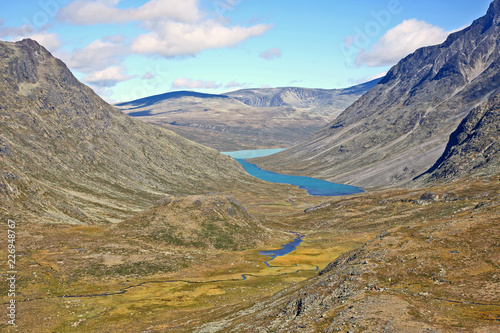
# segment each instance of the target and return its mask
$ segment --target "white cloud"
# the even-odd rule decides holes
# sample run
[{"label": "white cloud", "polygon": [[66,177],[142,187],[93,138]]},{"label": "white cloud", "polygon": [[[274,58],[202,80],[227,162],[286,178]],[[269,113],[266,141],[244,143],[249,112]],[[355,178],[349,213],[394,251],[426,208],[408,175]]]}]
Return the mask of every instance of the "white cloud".
[{"label": "white cloud", "polygon": [[115,86],[118,82],[127,81],[135,76],[130,76],[125,74],[125,68],[121,66],[115,66],[113,67],[109,67],[101,71],[96,72],[88,75],[83,78],[83,81],[95,86],[102,87],[111,87]]},{"label": "white cloud", "polygon": [[[147,32],[136,37],[127,53],[158,55],[166,57],[187,56],[192,56],[207,49],[233,47],[247,39],[261,35],[271,28],[271,25],[260,24],[247,27],[230,25],[229,21],[221,17],[216,20],[207,19],[211,13],[201,11],[200,0],[148,0],[141,6],[137,8],[119,8],[118,5],[121,0],[75,0],[59,11],[57,16],[59,20],[79,25],[110,24],[133,22],[138,22]],[[226,3],[232,6],[237,0]],[[77,54],[73,60],[79,63]],[[115,44],[113,41],[105,41]],[[103,56],[99,55],[102,61]]]},{"label": "white cloud", "polygon": [[[410,54],[419,48],[426,46],[439,44],[445,41],[450,32],[446,32],[441,28],[428,23],[424,21],[420,21],[416,19],[405,20],[405,21],[388,31],[368,50],[360,50],[354,62],[359,66],[364,65],[372,67],[393,65],[406,56]],[[346,45],[353,42],[349,39],[345,39]]]},{"label": "white cloud", "polygon": [[237,83],[239,82],[232,80],[234,81],[231,81],[224,86],[224,88],[240,88],[248,86],[248,84],[244,83]]},{"label": "white cloud", "polygon": [[132,45],[131,50],[136,53],[143,54],[158,54],[165,57],[184,56],[194,55],[204,50],[209,49],[229,47],[233,47],[249,38],[261,35],[270,29],[271,26],[262,24],[250,27],[243,27],[239,26],[227,27],[216,21],[211,20],[196,24],[192,24],[169,21],[154,22],[150,27],[151,32],[140,35],[135,39]]},{"label": "white cloud", "polygon": [[87,25],[117,23],[122,23],[134,21],[140,21],[160,19],[165,20],[170,19],[183,22],[194,22],[198,20],[201,15],[198,9],[198,0],[150,0],[143,5],[137,8],[131,8],[121,9],[117,7],[120,0],[97,0],[93,1],[87,0],[77,0],[72,2],[60,10],[57,16],[58,20],[78,25]]},{"label": "white cloud", "polygon": [[369,80],[373,80],[385,77],[387,75],[387,71],[383,71],[385,72],[378,73],[369,77]]},{"label": "white cloud", "polygon": [[361,78],[357,79],[350,79],[349,81],[354,84],[358,85],[359,84],[365,83],[370,81],[384,77],[387,73],[387,71],[383,71],[385,72],[378,73],[374,75],[369,76],[365,76]]},{"label": "white cloud", "polygon": [[57,51],[61,45],[61,41],[59,40],[59,36],[55,33],[50,33],[41,29],[35,29],[32,25],[26,24],[20,27],[5,27],[0,29],[0,38],[5,39],[11,41],[18,41],[27,38],[33,39],[43,46],[51,52]]},{"label": "white cloud", "polygon": [[219,88],[222,84],[218,84],[214,81],[193,80],[189,78],[182,77],[177,79],[172,83],[171,88],[172,89],[215,89]]},{"label": "white cloud", "polygon": [[262,58],[267,60],[271,60],[276,58],[280,58],[282,56],[282,52],[280,49],[274,48],[272,48],[268,50],[261,53],[260,56]]},{"label": "white cloud", "polygon": [[[35,33],[35,29],[30,25],[26,24],[20,27],[5,27],[0,29],[0,38],[11,37],[17,37],[30,35]],[[0,26],[2,25],[1,23]]]},{"label": "white cloud", "polygon": [[48,51],[53,52],[57,51],[61,45],[61,41],[59,39],[58,35],[54,33],[43,32],[37,33],[25,37],[30,38],[36,41],[47,49]]},{"label": "white cloud", "polygon": [[120,64],[128,53],[128,47],[122,42],[121,36],[112,36],[96,40],[90,44],[83,48],[74,50],[71,55],[62,55],[63,58],[70,68],[87,74],[92,72],[99,71],[111,66],[116,66]]}]

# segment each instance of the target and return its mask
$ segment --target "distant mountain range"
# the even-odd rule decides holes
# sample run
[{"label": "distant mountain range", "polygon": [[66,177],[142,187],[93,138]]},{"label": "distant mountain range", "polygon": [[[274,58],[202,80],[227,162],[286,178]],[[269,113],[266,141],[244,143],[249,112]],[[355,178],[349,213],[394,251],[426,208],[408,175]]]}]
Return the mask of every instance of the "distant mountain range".
[{"label": "distant mountain range", "polygon": [[378,83],[379,79],[370,82],[345,89],[316,89],[300,88],[248,89],[217,95],[185,91],[173,92],[157,95],[115,105],[125,113],[133,117],[168,128],[192,140],[223,151],[264,148],[287,147],[299,143],[321,129],[357,99]]},{"label": "distant mountain range", "polygon": [[358,98],[376,85],[382,79],[377,79],[358,85],[343,89],[314,89],[293,87],[277,88],[247,89],[226,93],[225,95],[232,97],[252,107],[281,107],[285,106],[297,108],[303,108],[312,109],[327,106],[342,110],[349,106],[352,102],[353,96]]},{"label": "distant mountain range", "polygon": [[[453,155],[456,159],[457,150],[448,150],[445,157],[440,159],[447,146],[451,147],[459,135],[449,138],[465,117],[474,109],[494,105],[487,100],[496,94],[500,85],[500,2],[496,1],[491,4],[487,14],[462,31],[451,34],[443,44],[422,48],[398,62],[379,83],[321,131],[308,140],[275,156],[257,160],[260,167],[279,172],[306,175],[359,186],[370,187],[398,186],[406,184],[431,168],[439,159],[442,164]],[[434,177],[425,179],[452,179],[457,176],[474,172],[478,168],[461,166],[464,172],[454,172],[448,163],[448,168],[441,168],[441,176],[434,172]],[[496,161],[487,156],[492,152],[484,147],[484,151],[469,151],[457,161],[487,160]],[[479,145],[468,145],[469,148],[480,149]],[[474,110],[469,119],[475,119]],[[490,112],[487,117],[494,115]],[[481,167],[482,172],[487,169]]]},{"label": "distant mountain range", "polygon": [[171,99],[176,99],[186,97],[191,97],[207,99],[212,99],[210,98],[219,99],[228,99],[229,97],[224,95],[208,94],[191,91],[178,91],[174,92],[170,92],[162,94],[152,96],[139,99],[129,102],[115,104],[115,106],[120,107],[125,107],[129,108],[134,107],[141,108],[151,106],[158,103]]}]

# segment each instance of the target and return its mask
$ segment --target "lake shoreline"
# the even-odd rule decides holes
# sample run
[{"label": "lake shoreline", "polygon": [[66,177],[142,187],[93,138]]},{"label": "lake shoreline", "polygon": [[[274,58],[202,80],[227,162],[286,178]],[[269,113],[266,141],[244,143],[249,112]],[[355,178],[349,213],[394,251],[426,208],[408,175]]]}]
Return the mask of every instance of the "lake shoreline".
[{"label": "lake shoreline", "polygon": [[334,183],[323,180],[310,177],[287,175],[280,174],[275,172],[264,170],[255,164],[247,162],[248,159],[259,157],[270,156],[285,149],[266,149],[262,150],[249,150],[229,152],[223,152],[221,153],[230,156],[243,166],[249,174],[259,179],[280,184],[286,184],[296,186],[301,189],[305,189],[310,196],[342,196],[355,194],[365,192],[362,188],[349,185],[339,184]]}]

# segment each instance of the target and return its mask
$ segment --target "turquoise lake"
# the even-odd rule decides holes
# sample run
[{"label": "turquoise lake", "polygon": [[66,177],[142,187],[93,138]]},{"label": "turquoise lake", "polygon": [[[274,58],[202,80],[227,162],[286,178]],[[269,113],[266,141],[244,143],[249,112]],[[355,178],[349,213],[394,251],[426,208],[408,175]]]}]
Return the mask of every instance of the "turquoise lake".
[{"label": "turquoise lake", "polygon": [[365,191],[361,188],[348,185],[338,184],[322,180],[309,177],[299,176],[285,175],[261,169],[257,165],[249,163],[246,160],[250,158],[268,156],[283,150],[284,149],[268,149],[264,150],[253,150],[230,152],[223,152],[221,153],[231,156],[242,165],[249,174],[262,180],[276,183],[293,185],[306,190],[311,196],[341,196],[359,193]]}]

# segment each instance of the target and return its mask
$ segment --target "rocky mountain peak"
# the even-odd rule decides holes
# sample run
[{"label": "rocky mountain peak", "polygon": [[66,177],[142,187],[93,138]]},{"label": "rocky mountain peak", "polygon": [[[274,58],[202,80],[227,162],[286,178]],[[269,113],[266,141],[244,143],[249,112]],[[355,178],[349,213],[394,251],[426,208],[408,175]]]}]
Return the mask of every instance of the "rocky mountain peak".
[{"label": "rocky mountain peak", "polygon": [[490,6],[486,15],[483,19],[487,18],[491,23],[495,25],[499,25],[500,23],[500,0],[494,0],[490,5]]}]

